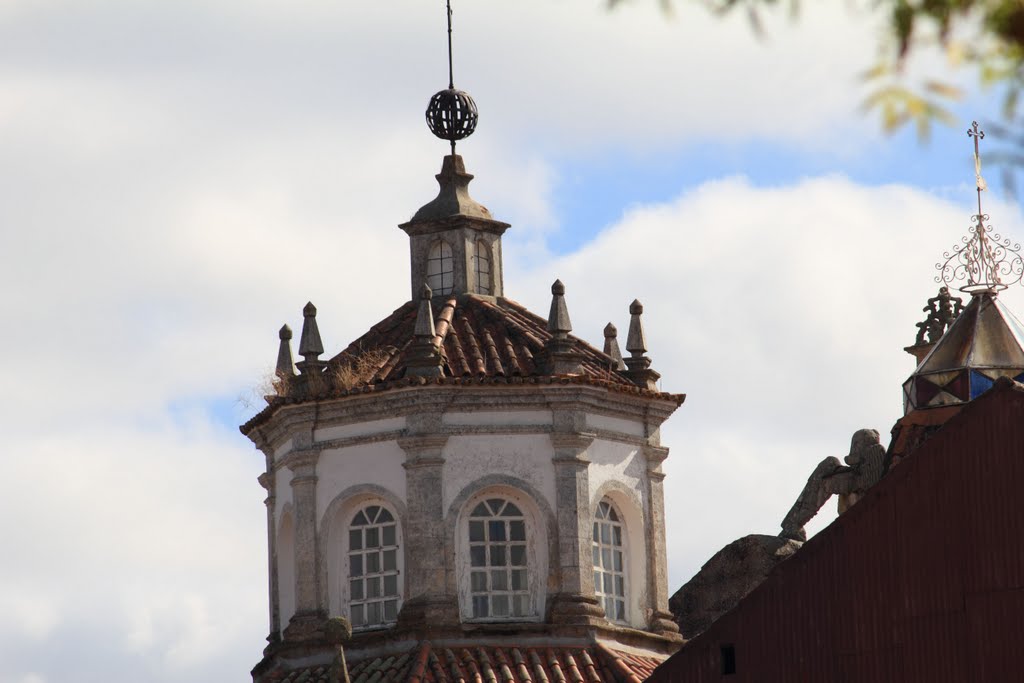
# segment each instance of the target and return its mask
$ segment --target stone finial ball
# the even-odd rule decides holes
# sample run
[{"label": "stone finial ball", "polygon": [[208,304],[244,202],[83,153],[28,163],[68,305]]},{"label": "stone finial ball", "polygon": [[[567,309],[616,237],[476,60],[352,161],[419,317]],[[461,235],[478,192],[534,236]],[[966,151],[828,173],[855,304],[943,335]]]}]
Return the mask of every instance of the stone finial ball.
[{"label": "stone finial ball", "polygon": [[330,645],[340,645],[348,641],[351,637],[352,629],[349,621],[342,617],[332,617],[325,622],[323,627],[325,639]]},{"label": "stone finial ball", "polygon": [[426,113],[426,120],[429,128],[436,137],[453,142],[467,137],[475,131],[478,119],[478,112],[476,104],[469,94],[455,89],[446,89],[437,93],[431,98]]}]

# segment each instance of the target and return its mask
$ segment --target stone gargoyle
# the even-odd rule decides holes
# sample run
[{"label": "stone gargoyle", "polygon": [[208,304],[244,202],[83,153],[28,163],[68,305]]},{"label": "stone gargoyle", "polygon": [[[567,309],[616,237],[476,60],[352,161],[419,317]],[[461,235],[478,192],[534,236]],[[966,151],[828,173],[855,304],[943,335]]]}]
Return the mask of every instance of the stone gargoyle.
[{"label": "stone gargoyle", "polygon": [[833,494],[839,496],[838,507],[840,515],[859,500],[871,487],[880,480],[884,472],[885,448],[881,445],[878,432],[873,429],[860,429],[853,434],[849,455],[845,456],[846,467],[834,456],[827,457],[815,468],[793,506],[782,521],[780,537],[801,541],[806,540],[805,526],[817,513]]}]

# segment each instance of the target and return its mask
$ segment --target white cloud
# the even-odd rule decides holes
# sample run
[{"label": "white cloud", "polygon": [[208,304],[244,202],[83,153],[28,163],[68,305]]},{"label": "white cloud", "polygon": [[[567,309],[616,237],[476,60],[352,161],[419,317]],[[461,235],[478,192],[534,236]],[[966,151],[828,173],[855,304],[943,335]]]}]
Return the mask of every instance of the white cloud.
[{"label": "white cloud", "polygon": [[[865,187],[838,176],[808,179],[788,187],[754,187],[741,177],[708,182],[667,203],[634,208],[581,249],[554,262],[510,264],[507,291],[542,312],[548,303],[547,285],[557,277],[564,281],[575,333],[598,346],[605,322],[614,321],[624,344],[630,301],[637,296],[645,305],[644,319],[650,353],[665,390],[688,393],[688,398],[663,431],[663,442],[671,448],[666,483],[672,583],[676,588],[720,547],[746,533],[777,533],[780,522],[816,463],[828,455],[845,456],[853,431],[862,427],[877,428],[887,444],[889,428],[902,413],[900,385],[913,369],[913,359],[901,350],[912,343],[926,298],[936,293],[934,262],[962,234],[971,211],[969,193],[957,204],[905,186]],[[1024,222],[1016,208],[997,202],[991,210],[1007,233],[1024,235]],[[1008,291],[1006,299],[1024,312],[1024,295]],[[831,517],[831,504],[818,526]]]}]

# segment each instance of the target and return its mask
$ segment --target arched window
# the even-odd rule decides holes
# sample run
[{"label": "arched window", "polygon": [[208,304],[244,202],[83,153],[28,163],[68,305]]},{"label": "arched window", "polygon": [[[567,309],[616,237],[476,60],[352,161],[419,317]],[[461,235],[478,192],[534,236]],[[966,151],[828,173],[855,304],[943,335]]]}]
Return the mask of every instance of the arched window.
[{"label": "arched window", "polygon": [[427,262],[427,282],[435,294],[449,294],[453,291],[454,281],[452,248],[442,240],[436,240],[430,247]]},{"label": "arched window", "polygon": [[394,516],[388,509],[376,504],[371,504],[359,510],[352,519],[348,533],[348,580],[349,614],[353,628],[363,628],[388,625],[396,622],[401,600],[398,564],[398,543],[397,524]]},{"label": "arched window", "polygon": [[599,503],[593,527],[593,554],[595,595],[602,602],[607,619],[620,622],[626,622],[625,574],[623,552],[623,526],[620,517],[607,498]]},{"label": "arched window", "polygon": [[472,617],[476,619],[512,619],[530,616],[532,611],[528,575],[526,523],[523,513],[513,502],[498,497],[486,499],[475,506],[469,518],[470,586]]},{"label": "arched window", "polygon": [[476,290],[478,294],[490,295],[492,291],[491,282],[491,262],[488,245],[482,240],[477,240],[475,246],[473,261],[476,284]]}]

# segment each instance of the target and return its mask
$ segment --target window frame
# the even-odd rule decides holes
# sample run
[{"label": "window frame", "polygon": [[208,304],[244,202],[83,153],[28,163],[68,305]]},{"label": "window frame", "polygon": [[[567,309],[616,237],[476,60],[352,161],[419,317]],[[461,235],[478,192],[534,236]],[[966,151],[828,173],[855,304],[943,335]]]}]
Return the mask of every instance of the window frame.
[{"label": "window frame", "polygon": [[[630,623],[630,602],[628,538],[626,521],[621,511],[611,498],[603,497],[596,506],[592,522],[592,553],[594,581],[594,595],[599,601],[607,619],[615,623],[627,625]],[[613,616],[609,614],[609,600],[617,609],[617,613]],[[605,590],[606,578],[610,582],[611,592]],[[617,592],[617,579],[621,584],[621,593]],[[607,543],[605,540],[604,528],[608,528]],[[607,508],[607,514],[602,516],[602,508]],[[610,568],[604,566],[606,556]],[[617,529],[618,543],[615,543]],[[616,570],[616,558],[619,562]]]},{"label": "window frame", "polygon": [[[555,552],[555,548],[549,547],[551,530],[550,512],[546,512],[533,493],[528,493],[517,487],[502,484],[477,489],[457,506],[459,511],[452,523],[456,553],[455,560],[460,620],[464,623],[493,623],[502,624],[525,623],[539,623],[544,621],[549,565],[549,555]],[[472,571],[491,571],[492,567],[473,567],[470,546],[470,520],[476,507],[482,502],[496,498],[514,504],[522,514],[514,519],[520,519],[525,523],[526,569],[525,607],[518,616],[510,603],[509,616],[494,616],[491,609],[486,616],[474,616],[473,596],[483,596],[483,591],[473,591]],[[510,594],[516,591],[499,589],[500,593]],[[511,586],[511,574],[507,585]]]},{"label": "window frame", "polygon": [[[382,500],[369,499],[362,501],[348,509],[344,517],[343,541],[341,551],[341,581],[342,611],[349,619],[355,632],[390,628],[395,625],[404,601],[404,552],[401,519],[394,508]],[[379,605],[379,618],[369,623],[370,604]],[[394,526],[394,543],[385,543],[386,537],[385,528]],[[355,555],[360,557],[360,575],[353,576]],[[386,603],[394,600],[395,604],[393,616],[388,619]],[[375,570],[369,570],[371,553],[376,550]],[[385,553],[393,553],[392,569],[385,569],[388,563]],[[358,621],[353,614],[356,606],[363,608],[362,616]],[[360,539],[358,548],[353,548],[354,534],[358,529]],[[370,596],[373,579],[378,581],[376,595]],[[360,598],[354,598],[356,580],[360,582]],[[366,515],[366,524],[355,524],[359,515]],[[394,582],[394,592],[387,590],[388,578]],[[375,507],[377,511],[371,521],[367,512]],[[374,546],[369,544],[371,530],[375,533]],[[390,520],[382,519],[386,514]]]},{"label": "window frame", "polygon": [[455,287],[455,262],[453,249],[449,243],[442,239],[436,239],[430,245],[425,263],[426,269],[426,281],[434,294],[444,295],[451,294]]},{"label": "window frame", "polygon": [[[477,293],[483,295],[489,296],[493,294],[493,261],[490,246],[482,239],[477,239],[474,244],[473,265],[474,280]],[[481,264],[485,264],[487,269],[481,269]]]}]

